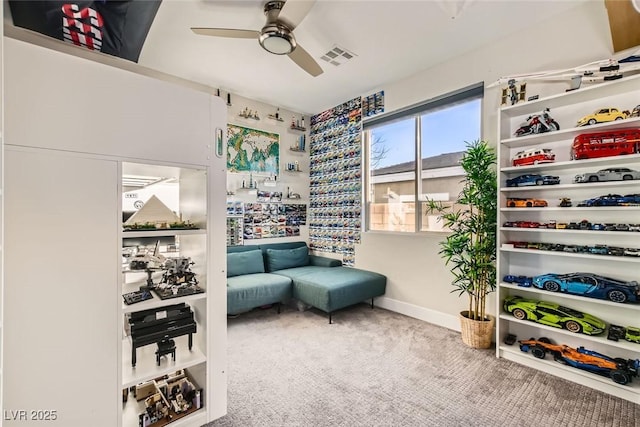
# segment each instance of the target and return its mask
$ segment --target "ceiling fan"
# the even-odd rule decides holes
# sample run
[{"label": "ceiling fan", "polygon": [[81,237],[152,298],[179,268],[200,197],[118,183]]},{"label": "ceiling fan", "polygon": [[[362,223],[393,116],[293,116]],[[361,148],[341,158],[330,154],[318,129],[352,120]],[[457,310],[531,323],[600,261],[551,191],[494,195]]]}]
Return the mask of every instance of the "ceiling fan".
[{"label": "ceiling fan", "polygon": [[253,39],[258,39],[259,43],[266,51],[278,55],[287,55],[300,67],[308,73],[315,77],[323,73],[322,69],[309,53],[296,42],[293,31],[304,18],[315,3],[315,0],[290,0],[284,1],[273,0],[265,2],[264,13],[267,17],[265,26],[259,31],[255,30],[216,28],[207,28],[191,27],[192,32],[201,35],[232,38]]}]

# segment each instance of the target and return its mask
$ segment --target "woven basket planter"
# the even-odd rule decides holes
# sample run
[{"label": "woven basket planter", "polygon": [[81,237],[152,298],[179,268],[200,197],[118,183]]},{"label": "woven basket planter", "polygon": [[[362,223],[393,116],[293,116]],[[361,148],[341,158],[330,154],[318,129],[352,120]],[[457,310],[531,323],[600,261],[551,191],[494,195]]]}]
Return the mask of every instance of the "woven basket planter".
[{"label": "woven basket planter", "polygon": [[467,317],[469,312],[467,311],[462,311],[459,316],[460,320],[462,340],[468,346],[472,348],[486,349],[491,347],[492,342],[493,330],[495,322],[495,316],[487,315],[488,319],[483,321],[470,319]]}]

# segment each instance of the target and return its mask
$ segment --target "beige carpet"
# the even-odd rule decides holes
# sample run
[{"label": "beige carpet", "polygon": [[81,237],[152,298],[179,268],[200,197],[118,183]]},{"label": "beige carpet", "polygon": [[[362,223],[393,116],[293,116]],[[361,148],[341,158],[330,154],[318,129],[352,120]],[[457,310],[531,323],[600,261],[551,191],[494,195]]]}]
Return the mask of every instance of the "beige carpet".
[{"label": "beige carpet", "polygon": [[334,324],[329,325],[325,315],[315,310],[299,312],[287,307],[279,316],[275,310],[255,310],[228,322],[229,364],[228,415],[207,426],[529,426],[552,427],[589,426],[625,427],[640,426],[640,406],[502,359],[497,359],[493,350],[474,350],[465,347],[456,332],[382,309],[359,305],[334,314]]}]

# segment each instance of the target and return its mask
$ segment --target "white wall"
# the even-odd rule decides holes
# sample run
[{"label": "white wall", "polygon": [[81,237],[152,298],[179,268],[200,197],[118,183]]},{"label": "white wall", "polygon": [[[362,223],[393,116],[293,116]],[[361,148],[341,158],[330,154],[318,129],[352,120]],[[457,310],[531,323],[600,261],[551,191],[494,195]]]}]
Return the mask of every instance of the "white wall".
[{"label": "white wall", "polygon": [[[278,107],[231,94],[231,104],[228,108],[228,123],[278,134],[280,138],[280,172],[277,178],[275,187],[266,187],[261,183],[269,174],[259,175],[253,173],[253,179],[258,182],[258,189],[269,191],[279,191],[286,195],[288,187],[291,192],[300,194],[301,200],[287,200],[283,199],[283,203],[296,204],[306,204],[308,209],[309,197],[309,131],[303,132],[290,129],[290,125],[293,117],[299,121],[303,114],[280,108],[279,115],[284,121],[280,122],[267,117],[270,113],[274,115]],[[228,201],[256,202],[256,193],[242,188],[243,179],[247,187],[249,183],[249,174],[227,172],[227,190],[234,191],[234,195],[228,197]],[[308,241],[309,236],[308,225],[300,226],[300,236],[284,238],[277,238],[245,240],[244,245],[272,243],[279,243],[289,241]],[[304,133],[306,137],[306,153],[294,152],[288,149],[298,144],[298,139]],[[246,108],[258,112],[260,120],[249,119],[238,116]],[[287,162],[298,162],[302,173],[294,173],[286,171]],[[309,130],[310,124],[310,118],[309,114],[304,114],[305,127]],[[221,94],[226,101],[226,92]]]},{"label": "white wall", "polygon": [[[385,112],[393,111],[481,81],[490,84],[502,76],[567,67],[573,67],[610,57],[613,51],[604,1],[584,3],[533,28],[525,29],[497,42],[400,81],[380,87],[371,88],[370,92],[383,89],[385,93]],[[380,272],[388,276],[386,296],[378,301],[378,305],[454,329],[459,329],[457,318],[459,312],[465,308],[468,299],[449,293],[453,288],[450,284],[453,277],[438,254],[442,234],[432,234],[409,236],[385,233],[363,233],[361,244],[356,246],[356,267]],[[485,90],[483,105],[483,138],[494,144],[497,138],[497,110],[499,106],[500,87]],[[538,93],[545,94],[548,89],[562,91],[568,85],[555,83],[544,85],[529,83],[527,96]],[[490,297],[490,311],[495,312],[494,298]]]}]

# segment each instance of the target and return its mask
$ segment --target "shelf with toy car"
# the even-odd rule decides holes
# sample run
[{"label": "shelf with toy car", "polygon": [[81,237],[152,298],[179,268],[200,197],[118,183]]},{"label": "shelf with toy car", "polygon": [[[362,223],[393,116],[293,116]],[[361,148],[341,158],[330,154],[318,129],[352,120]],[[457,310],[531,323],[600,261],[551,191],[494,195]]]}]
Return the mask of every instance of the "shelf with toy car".
[{"label": "shelf with toy car", "polygon": [[540,185],[528,186],[506,187],[502,187],[500,191],[504,193],[507,193],[523,191],[542,191],[546,192],[550,191],[571,190],[582,190],[587,189],[589,190],[599,188],[615,188],[617,189],[627,187],[632,187],[636,186],[640,188],[640,180],[626,180],[624,181],[611,181],[603,182],[577,183],[550,185],[538,186]]},{"label": "shelf with toy car", "polygon": [[579,135],[590,133],[601,132],[613,130],[632,129],[640,128],[640,118],[636,117],[622,120],[600,123],[583,127],[573,127],[575,124],[556,131],[536,134],[532,134],[518,137],[514,136],[502,139],[500,143],[505,147],[510,148],[522,148],[530,146],[545,144],[560,140],[572,140]]},{"label": "shelf with toy car", "polygon": [[564,235],[570,233],[577,233],[583,235],[612,236],[618,236],[622,235],[633,236],[637,236],[637,231],[625,230],[627,231],[618,231],[596,230],[591,229],[587,230],[576,228],[556,228],[534,227],[503,227],[505,226],[499,228],[500,231],[507,232],[543,233],[559,233]]},{"label": "shelf with toy car", "polygon": [[[500,286],[505,289],[514,290],[527,293],[534,294],[536,299],[547,300],[566,300],[578,302],[582,305],[586,304],[591,306],[591,312],[595,314],[598,310],[597,306],[607,306],[616,311],[622,309],[627,310],[633,313],[633,316],[640,316],[640,304],[633,304],[629,303],[623,304],[607,300],[603,300],[565,293],[554,293],[533,287],[519,286],[518,284],[501,281]],[[634,347],[636,351],[640,351],[640,348]],[[602,313],[598,315],[602,318]]]},{"label": "shelf with toy car", "polygon": [[[499,251],[506,252],[515,252],[547,256],[579,258],[603,260],[607,262],[623,262],[640,263],[640,254],[637,256],[621,256],[605,254],[585,253],[562,250],[564,251],[534,249],[510,247],[505,247],[504,244]],[[567,247],[571,246],[576,249],[577,245],[561,245]],[[538,245],[540,244],[536,243],[534,244]],[[624,248],[625,251],[628,248]],[[633,250],[637,251],[639,250],[635,249]]]},{"label": "shelf with toy car", "polygon": [[[546,372],[584,386],[597,389],[605,393],[636,403],[640,403],[640,379],[636,378],[631,383],[624,385],[616,383],[609,378],[575,368],[556,361],[550,356],[544,359],[538,359],[529,354],[520,350],[517,341],[513,346],[509,346],[502,344],[498,346],[498,352],[500,356],[508,360]],[[527,339],[533,337],[527,335]]]},{"label": "shelf with toy car", "polygon": [[[607,330],[598,335],[593,335],[579,334],[580,340],[598,343],[612,347],[636,352],[640,351],[640,345],[630,342],[622,340],[616,341],[607,340]],[[567,330],[541,324],[533,322],[529,320],[520,320],[515,318],[510,313],[502,312],[499,316],[500,319],[504,319],[516,323],[524,325],[530,325],[533,323],[536,328],[542,331],[551,331],[555,334],[567,336],[577,335],[576,334]],[[549,332],[543,332],[543,334],[549,335]]]},{"label": "shelf with toy car", "polygon": [[611,166],[631,164],[640,162],[640,154],[631,154],[633,155],[607,157],[588,159],[576,160],[556,161],[552,163],[543,163],[535,165],[515,166],[506,166],[500,168],[500,172],[523,174],[528,173],[561,170],[571,170],[583,168],[598,167],[602,165]]}]

